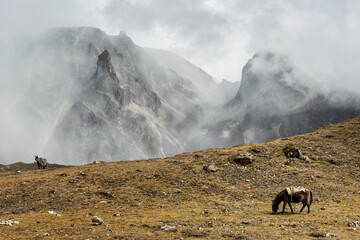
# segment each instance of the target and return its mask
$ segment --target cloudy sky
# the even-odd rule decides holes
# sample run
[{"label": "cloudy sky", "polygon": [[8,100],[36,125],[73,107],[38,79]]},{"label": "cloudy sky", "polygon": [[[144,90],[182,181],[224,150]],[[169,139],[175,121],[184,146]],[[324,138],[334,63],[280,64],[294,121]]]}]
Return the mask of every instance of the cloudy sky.
[{"label": "cloudy sky", "polygon": [[289,55],[293,62],[313,79],[322,83],[348,88],[360,92],[360,25],[360,1],[354,0],[189,0],[97,0],[0,0],[0,47],[11,47],[13,43],[25,36],[33,36],[51,27],[74,26],[93,26],[101,28],[108,34],[114,35],[123,30],[140,46],[167,49],[173,51],[189,60],[220,80],[224,78],[232,81],[241,80],[241,69],[249,58],[257,51],[269,50]]}]

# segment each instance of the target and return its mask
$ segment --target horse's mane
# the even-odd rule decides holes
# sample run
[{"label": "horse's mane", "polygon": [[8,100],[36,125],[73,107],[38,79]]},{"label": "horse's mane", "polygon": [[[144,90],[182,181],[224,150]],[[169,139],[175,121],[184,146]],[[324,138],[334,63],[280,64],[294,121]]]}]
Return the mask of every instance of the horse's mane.
[{"label": "horse's mane", "polygon": [[276,195],[276,196],[274,200],[276,200],[282,195],[285,190],[286,192],[286,189],[285,189],[281,191]]}]

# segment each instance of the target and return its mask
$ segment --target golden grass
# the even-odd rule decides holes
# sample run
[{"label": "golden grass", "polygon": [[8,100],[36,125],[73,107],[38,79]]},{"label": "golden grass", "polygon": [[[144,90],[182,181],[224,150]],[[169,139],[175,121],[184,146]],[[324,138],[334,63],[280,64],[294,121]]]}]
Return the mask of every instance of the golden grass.
[{"label": "golden grass", "polygon": [[[270,141],[264,144],[242,145],[227,149],[211,149],[194,153],[184,153],[171,158],[126,162],[115,162],[51,170],[25,171],[21,173],[10,172],[0,173],[0,220],[12,217],[21,223],[0,227],[0,239],[178,239],[182,238],[225,239],[240,238],[255,239],[313,239],[316,234],[335,234],[329,239],[360,239],[360,228],[354,229],[348,225],[348,221],[360,221],[359,157],[360,153],[360,117],[340,124],[328,126],[304,135]],[[271,201],[278,192],[290,185],[301,185],[313,191],[315,198],[309,214],[292,214],[287,206],[285,214],[271,214]],[[295,144],[303,154],[310,158],[310,164],[298,159],[290,165],[284,165],[286,159],[282,150],[288,142]],[[231,161],[233,155],[250,152],[255,160],[251,165],[241,166]],[[91,221],[93,215],[103,219],[105,224],[95,227]],[[206,172],[202,167],[211,165],[216,166],[217,172]],[[342,161],[340,165],[330,164],[330,159]],[[300,204],[292,204],[296,213],[300,210]],[[175,227],[175,231],[165,231],[166,225]],[[48,210],[54,210],[62,216],[50,215]],[[110,191],[113,196],[105,196],[100,191]]]}]

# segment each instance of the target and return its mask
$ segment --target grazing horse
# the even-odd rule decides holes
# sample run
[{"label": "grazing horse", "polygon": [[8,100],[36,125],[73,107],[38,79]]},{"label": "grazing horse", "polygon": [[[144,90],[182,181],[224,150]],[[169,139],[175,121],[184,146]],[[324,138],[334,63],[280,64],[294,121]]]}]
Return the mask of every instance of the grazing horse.
[{"label": "grazing horse", "polygon": [[284,213],[284,210],[287,203],[291,209],[291,213],[294,213],[292,207],[290,203],[297,203],[302,202],[303,206],[300,211],[300,214],[307,205],[308,209],[308,213],[310,213],[310,206],[312,203],[313,198],[312,193],[310,190],[303,188],[287,188],[278,193],[274,200],[272,200],[272,209],[275,214],[278,210],[280,202],[284,202],[282,213]]},{"label": "grazing horse", "polygon": [[35,156],[34,164],[35,163],[37,163],[38,167],[38,169],[45,169],[47,167],[47,163],[46,158],[44,162],[43,159],[45,158],[41,158],[37,156]]}]

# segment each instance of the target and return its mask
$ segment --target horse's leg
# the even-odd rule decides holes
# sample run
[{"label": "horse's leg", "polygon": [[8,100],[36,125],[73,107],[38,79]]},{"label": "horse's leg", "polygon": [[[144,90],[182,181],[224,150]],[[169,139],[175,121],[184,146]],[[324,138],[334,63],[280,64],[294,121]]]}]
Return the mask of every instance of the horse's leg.
[{"label": "horse's leg", "polygon": [[308,209],[308,215],[310,212],[310,205],[307,205]]},{"label": "horse's leg", "polygon": [[299,213],[301,213],[307,204],[303,203],[303,207],[301,209]]},{"label": "horse's leg", "polygon": [[291,213],[294,213],[290,202],[288,202],[288,204],[291,210]]},{"label": "horse's leg", "polygon": [[282,213],[284,213],[284,210],[286,205],[286,201],[284,201]]}]

